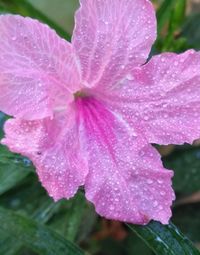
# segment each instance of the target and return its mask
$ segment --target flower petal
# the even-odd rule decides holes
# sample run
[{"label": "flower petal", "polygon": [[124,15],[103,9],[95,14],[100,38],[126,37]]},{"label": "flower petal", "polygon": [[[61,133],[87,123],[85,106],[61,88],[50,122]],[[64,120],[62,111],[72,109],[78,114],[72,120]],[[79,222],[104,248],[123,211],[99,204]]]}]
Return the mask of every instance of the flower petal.
[{"label": "flower petal", "polygon": [[47,26],[35,20],[29,18],[25,18],[17,15],[0,15],[0,92],[0,110],[10,115],[30,120],[39,119],[52,115],[52,112],[55,107],[61,107],[71,100],[71,93],[77,90],[80,83],[79,76],[75,63],[73,51],[71,45],[67,42],[59,37],[55,32]]},{"label": "flower petal", "polygon": [[8,120],[5,125],[6,138],[2,139],[2,143],[8,146],[11,151],[20,153],[30,158],[35,166],[40,179],[43,185],[51,196],[56,200],[63,198],[70,198],[75,194],[79,186],[84,184],[87,173],[87,165],[82,156],[77,131],[78,133],[74,111],[72,108],[67,114],[65,111],[65,115],[57,115],[54,120],[47,119],[36,121],[27,121],[16,119]]},{"label": "flower petal", "polygon": [[117,82],[134,67],[144,63],[146,61],[152,45],[156,37],[156,23],[155,12],[151,3],[147,0],[91,0],[81,0],[80,2],[81,6],[76,15],[76,24],[72,42],[80,62],[82,73],[82,78],[86,86],[92,87],[98,83],[101,87],[108,87],[113,85]]},{"label": "flower petal", "polygon": [[163,168],[158,152],[152,146],[147,144],[143,139],[135,134],[122,119],[119,119],[106,109],[101,102],[94,99],[82,99],[77,102],[79,115],[79,122],[82,136],[81,139],[85,145],[85,151],[87,151],[89,173],[86,179],[85,187],[87,199],[94,203],[97,212],[101,215],[107,218],[129,222],[137,224],[146,224],[152,219],[161,221],[162,223],[166,224],[171,216],[171,212],[170,207],[174,198],[174,194],[171,185],[171,178],[173,173]]},{"label": "flower petal", "polygon": [[111,92],[107,94],[100,94],[100,90],[97,94],[113,107],[113,110],[124,116],[129,123],[136,128],[139,132],[145,136],[150,143],[167,144],[176,144],[191,143],[200,137],[200,53],[191,50],[179,55],[171,53],[162,54],[154,57],[145,65],[140,68],[134,69],[131,76],[129,76]]}]

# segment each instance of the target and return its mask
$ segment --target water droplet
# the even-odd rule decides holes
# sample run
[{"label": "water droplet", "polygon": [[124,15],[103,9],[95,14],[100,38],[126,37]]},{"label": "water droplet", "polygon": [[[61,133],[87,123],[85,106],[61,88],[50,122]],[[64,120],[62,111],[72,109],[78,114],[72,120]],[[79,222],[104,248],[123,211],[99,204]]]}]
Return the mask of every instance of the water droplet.
[{"label": "water droplet", "polygon": [[164,183],[163,182],[163,180],[159,179],[156,181],[160,184]]},{"label": "water droplet", "polygon": [[149,117],[148,116],[144,116],[144,120],[147,120],[145,121],[149,120]]},{"label": "water droplet", "polygon": [[31,166],[31,161],[29,159],[25,158],[23,158],[23,161],[24,165],[28,167]]},{"label": "water droplet", "polygon": [[112,211],[115,209],[113,205],[110,205],[109,209]]},{"label": "water droplet", "polygon": [[158,205],[158,201],[155,200],[153,203],[153,207],[157,207]]},{"label": "water droplet", "polygon": [[134,77],[130,74],[128,74],[127,77],[128,80],[134,80]]},{"label": "water droplet", "polygon": [[161,191],[160,193],[162,197],[163,196],[166,194],[165,191]]},{"label": "water droplet", "polygon": [[147,183],[150,184],[154,183],[153,182],[153,180],[149,179],[147,179]]}]

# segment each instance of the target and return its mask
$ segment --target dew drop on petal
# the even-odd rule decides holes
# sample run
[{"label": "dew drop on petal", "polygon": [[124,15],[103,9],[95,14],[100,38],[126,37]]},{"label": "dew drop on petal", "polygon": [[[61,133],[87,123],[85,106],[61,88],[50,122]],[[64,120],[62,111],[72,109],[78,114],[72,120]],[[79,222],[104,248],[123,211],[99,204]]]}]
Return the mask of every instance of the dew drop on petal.
[{"label": "dew drop on petal", "polygon": [[153,203],[153,206],[154,208],[158,206],[158,201],[155,200]]},{"label": "dew drop on petal", "polygon": [[153,180],[149,179],[147,179],[147,183],[150,184],[154,183],[153,182]]}]

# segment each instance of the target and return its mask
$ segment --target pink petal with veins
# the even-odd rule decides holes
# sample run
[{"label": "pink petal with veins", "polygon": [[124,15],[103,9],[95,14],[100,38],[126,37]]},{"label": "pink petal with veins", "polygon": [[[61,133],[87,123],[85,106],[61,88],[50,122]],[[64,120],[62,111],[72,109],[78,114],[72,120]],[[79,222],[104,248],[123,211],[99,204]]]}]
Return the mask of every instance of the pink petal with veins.
[{"label": "pink petal with veins", "polygon": [[29,157],[36,167],[40,180],[49,193],[55,200],[72,197],[80,185],[85,185],[86,196],[95,205],[97,213],[110,219],[120,220],[138,224],[145,224],[154,219],[166,224],[171,216],[171,207],[174,196],[171,184],[172,171],[164,169],[158,153],[149,143],[158,143],[162,144],[191,142],[200,136],[200,73],[200,54],[192,50],[180,55],[169,53],[153,57],[146,65],[145,63],[156,36],[156,26],[155,13],[149,0],[80,0],[81,6],[76,15],[76,25],[71,45],[58,37],[55,32],[37,21],[19,16],[6,15],[0,16],[0,110],[15,117],[15,119],[7,121],[5,127],[6,136],[2,142],[12,150]]},{"label": "pink petal with veins", "polygon": [[77,100],[77,106],[79,114],[79,123],[81,131],[81,137],[87,153],[89,173],[87,176],[85,185],[86,193],[86,197],[95,204],[96,211],[101,215],[107,218],[129,222],[137,224],[146,224],[152,219],[160,221],[164,224],[167,224],[171,215],[170,207],[174,198],[174,194],[171,185],[172,172],[163,168],[159,155],[151,145],[147,145],[142,137],[137,136],[131,128],[121,119],[114,115],[100,102],[92,98],[85,98]]},{"label": "pink petal with veins", "polygon": [[143,64],[146,60],[156,37],[156,22],[155,13],[152,4],[147,0],[84,0],[80,1],[81,6],[76,15],[76,24],[73,36],[72,43],[75,49],[80,62],[80,66],[82,73],[82,78],[86,86],[92,87],[97,84],[103,87],[115,85],[127,72],[131,71],[133,67]]},{"label": "pink petal with veins", "polygon": [[80,185],[84,185],[86,176],[88,172],[87,166],[81,150],[76,121],[76,115],[72,104],[68,111],[61,114],[57,114],[53,120],[47,119],[35,121],[27,121],[15,119],[8,120],[5,125],[5,130],[6,136],[2,141],[2,143],[8,146],[10,150],[28,156],[33,161],[42,184],[47,190],[50,196],[51,196],[56,200],[63,198],[70,198],[75,194]]},{"label": "pink petal with veins", "polygon": [[132,71],[131,75],[129,75],[111,91],[102,91],[100,86],[96,92],[97,97],[101,98],[107,104],[117,113],[123,115],[126,120],[151,143],[166,144],[175,144],[192,143],[195,139],[200,138],[200,71],[200,53],[190,50],[182,54],[166,53],[154,57],[145,65]]},{"label": "pink petal with veins", "polygon": [[15,15],[0,15],[0,70],[0,109],[6,113],[13,116],[29,120],[40,119],[52,115],[53,109],[61,107],[73,99],[71,94],[80,88],[79,74],[76,65],[72,47],[69,43],[62,39],[51,29],[47,26],[35,20]]}]

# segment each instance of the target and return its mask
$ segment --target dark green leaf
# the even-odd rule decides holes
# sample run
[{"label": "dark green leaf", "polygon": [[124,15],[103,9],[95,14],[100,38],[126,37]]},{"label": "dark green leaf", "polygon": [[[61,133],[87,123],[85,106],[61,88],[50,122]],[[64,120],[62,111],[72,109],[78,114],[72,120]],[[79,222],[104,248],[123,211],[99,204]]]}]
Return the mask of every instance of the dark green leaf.
[{"label": "dark green leaf", "polygon": [[[118,241],[119,240],[115,240],[111,238],[106,238],[108,239],[103,238],[105,239],[99,241],[99,243],[103,252],[105,252],[102,254],[111,255],[120,255],[125,253],[125,247],[123,247],[123,243]],[[95,253],[96,255],[96,252]]]},{"label": "dark green leaf", "polygon": [[[26,177],[33,169],[31,162],[27,159],[16,154],[11,153],[7,148],[1,145],[0,146],[0,194],[2,194],[8,190],[13,187]],[[1,112],[0,113],[0,139],[2,139],[3,135],[3,125],[8,116],[7,116]]]},{"label": "dark green leaf", "polygon": [[74,241],[75,239],[78,243],[79,242],[88,237],[96,221],[97,216],[94,209],[91,205],[92,204],[87,203],[84,195],[82,192],[78,192],[75,197],[74,197],[67,201],[63,201],[63,203],[61,209],[57,212],[49,223],[51,227],[57,230],[60,234],[64,236],[69,240]]},{"label": "dark green leaf", "polygon": [[[47,198],[46,197],[46,202],[43,197],[43,204],[34,211],[31,216],[32,218],[41,223],[46,223],[53,215],[59,208],[61,204],[61,202],[56,203],[51,200]],[[23,242],[17,242],[10,236],[5,236],[4,241],[0,247],[1,247],[1,251],[3,249],[7,251],[6,255],[13,255],[17,253],[18,251],[22,250],[23,244]],[[12,243],[12,245],[8,246],[7,247],[7,243]]]},{"label": "dark green leaf", "polygon": [[17,184],[27,176],[28,176],[31,171],[33,171],[33,168],[31,162],[27,159],[20,156],[16,154],[14,154],[8,151],[4,146],[0,145],[0,194],[4,193],[5,192],[16,185]]},{"label": "dark green leaf", "polygon": [[63,255],[82,255],[85,253],[72,243],[68,241],[64,238],[52,230],[36,222],[11,211],[0,207],[0,230],[1,235],[3,231],[8,235],[17,241],[23,242],[24,245],[43,255],[56,255],[54,254]]},{"label": "dark green leaf", "polygon": [[[16,211],[20,211],[23,215],[31,217],[37,221],[42,223],[46,223],[59,209],[63,201],[55,203],[46,193],[39,183],[37,178],[31,174],[29,177],[25,179],[21,185],[11,190],[0,197],[0,204],[5,207]],[[13,242],[12,237],[8,236],[4,236],[4,242],[2,238],[1,250],[7,250],[6,255],[15,255],[23,247],[23,243],[17,242]],[[8,247],[6,243],[12,243],[12,245]],[[31,193],[31,198],[30,196]]]},{"label": "dark green leaf", "polygon": [[[32,174],[29,176],[24,180],[19,185],[0,196],[0,204],[5,208],[11,209],[15,211],[19,211],[25,215],[33,218],[41,222],[46,222],[52,215],[52,213],[56,213],[57,212],[56,208],[59,207],[60,202],[56,203],[47,195],[46,191],[42,188],[40,182],[39,184],[38,178],[34,175]],[[55,208],[55,212],[54,211]]]},{"label": "dark green leaf", "polygon": [[4,138],[3,137],[3,126],[6,119],[6,115],[4,113],[0,112],[0,139]]},{"label": "dark green leaf", "polygon": [[193,204],[187,204],[175,207],[173,211],[173,221],[192,241],[196,242],[200,242],[200,222],[199,218],[200,212],[200,205],[199,203],[195,203]]},{"label": "dark green leaf", "polygon": [[5,117],[5,114],[1,112],[0,113],[0,128],[4,127],[3,126],[4,121]]},{"label": "dark green leaf", "polygon": [[[97,222],[98,216],[95,211],[93,206],[89,203],[86,202],[86,205],[87,203],[83,216],[82,214],[82,219],[81,223],[79,227],[79,230],[77,234],[77,238],[76,239],[78,243],[85,240],[91,233]],[[87,200],[85,199],[84,199],[85,201]]]},{"label": "dark green leaf", "polygon": [[180,255],[200,255],[200,252],[194,246],[189,239],[188,239],[178,230],[176,226],[171,223],[168,225],[163,225],[157,222],[152,222],[145,226],[128,225],[128,227],[140,237],[157,255]]},{"label": "dark green leaf", "polygon": [[61,205],[63,201],[56,202],[52,201],[52,199],[45,197],[45,201],[43,197],[43,202],[40,207],[37,208],[32,215],[33,219],[37,220],[38,222],[45,223],[58,211],[61,206]]},{"label": "dark green leaf", "polygon": [[[126,239],[123,244],[124,248],[126,252],[125,254],[128,255],[138,255],[142,254],[147,255],[151,255],[153,254],[150,248],[136,235],[131,231],[129,232],[131,232]],[[124,254],[123,252],[122,254]]]},{"label": "dark green leaf", "polygon": [[0,255],[15,255],[15,254],[18,250],[18,249],[16,250],[15,248],[16,244],[16,240],[13,238],[9,238],[9,237],[5,231],[0,228]]},{"label": "dark green leaf", "polygon": [[171,155],[163,159],[164,164],[166,168],[174,170],[175,174],[173,181],[173,184],[176,191],[179,192],[187,194],[200,190],[200,170],[199,172],[200,166],[200,148],[196,147],[196,148],[189,147],[188,149],[181,149],[176,151]]},{"label": "dark green leaf", "polygon": [[199,27],[200,21],[200,15],[198,12],[197,14],[189,16],[186,20],[183,26],[182,32],[181,35],[186,38],[189,44],[190,48],[195,48],[193,49],[199,50],[200,48],[200,25]]},{"label": "dark green leaf", "polygon": [[76,237],[78,232],[79,232],[79,228],[83,219],[83,214],[85,210],[86,206],[86,202],[84,196],[83,198],[83,194],[79,192],[72,200],[71,207],[67,210],[66,217],[67,222],[66,229],[66,233],[65,233],[68,240],[73,241],[74,241]]}]

